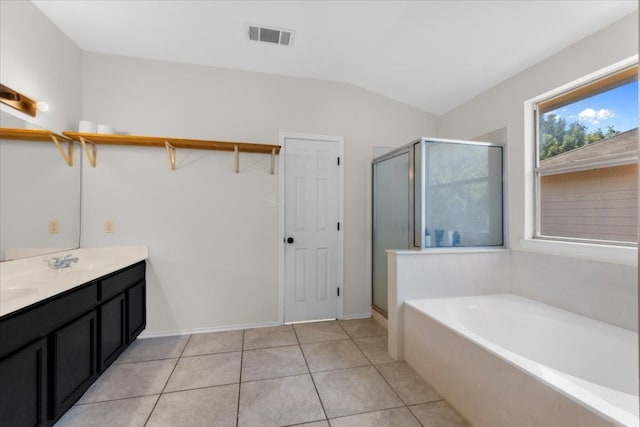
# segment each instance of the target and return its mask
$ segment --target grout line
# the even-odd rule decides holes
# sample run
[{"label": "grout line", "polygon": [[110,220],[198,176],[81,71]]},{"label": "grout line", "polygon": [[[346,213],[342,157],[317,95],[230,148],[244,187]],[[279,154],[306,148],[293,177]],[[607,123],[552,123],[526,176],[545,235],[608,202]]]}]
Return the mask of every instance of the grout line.
[{"label": "grout line", "polygon": [[375,338],[386,337],[389,335],[387,334],[383,334],[379,335],[368,335],[356,337],[353,337],[354,340],[358,339]]},{"label": "grout line", "polygon": [[[417,417],[410,409],[411,406],[416,406],[424,404],[436,403],[445,400],[439,394],[437,395],[441,398],[436,400],[427,402],[423,402],[414,404],[408,404],[400,397],[398,393],[395,389],[387,380],[378,369],[377,365],[373,365],[376,370],[385,382],[396,395],[405,408],[407,408],[413,417],[417,420],[420,425],[424,426]],[[407,362],[389,362],[391,363],[379,364],[384,365],[395,363],[401,364]],[[431,387],[431,385],[425,381],[427,380],[421,379],[426,383]]]},{"label": "grout line", "polygon": [[237,405],[236,418],[236,427],[238,427],[239,423],[240,400],[241,396],[242,378],[242,372],[244,353],[244,348],[245,334],[246,330],[244,328],[242,331],[241,353],[240,368],[238,387]]},{"label": "grout line", "polygon": [[388,336],[388,332],[385,328],[385,334],[377,335],[376,334],[372,335],[368,335],[356,337],[351,334],[342,324],[342,322],[347,322],[350,320],[370,320],[375,322],[380,326],[378,322],[374,320],[372,316],[368,318],[364,319],[357,319],[339,320],[338,323],[345,332],[350,338],[354,340],[364,338],[372,338],[384,336]]},{"label": "grout line", "polygon": [[373,362],[365,352],[358,344],[355,339],[352,339],[352,340],[354,344],[360,351],[369,362],[372,365],[370,366],[375,366],[375,364]]},{"label": "grout line", "polygon": [[[382,374],[376,365],[372,365],[378,374],[389,387],[397,397],[400,401],[406,408],[407,404],[404,401],[399,395],[397,391],[395,389]],[[403,363],[401,362],[395,362],[398,363]]]},{"label": "grout line", "polygon": [[[302,348],[298,334],[294,326],[292,328],[297,344],[251,349],[244,350],[246,328],[242,334],[241,356],[238,386],[238,393],[236,417],[236,427],[239,425],[239,417],[242,381],[242,370],[245,351],[250,351],[261,350],[280,347],[291,347],[295,346],[299,348],[308,371],[308,373],[281,376],[272,378],[266,378],[247,381],[247,383],[290,377],[306,375],[310,376],[323,411],[325,419],[331,426],[331,421],[328,417],[314,378],[314,374],[341,370],[363,368],[371,365],[398,398],[400,406],[361,412],[335,417],[333,419],[403,408],[407,408],[413,417],[422,425],[410,408],[416,406],[426,404],[433,404],[444,400],[443,398],[433,401],[414,404],[406,404],[387,380],[378,369],[378,365],[374,364],[371,360],[360,347],[354,338],[347,333],[348,337],[329,341],[320,341],[319,343],[326,342],[351,340],[369,363],[370,365],[332,369],[315,372],[311,372],[307,358]],[[171,373],[168,377],[160,394],[152,394],[107,400],[103,401],[82,403],[86,405],[145,397],[155,396],[157,397],[153,407],[146,419],[145,425],[147,425],[160,399],[163,394],[177,393],[192,390],[197,390],[232,385],[237,383],[221,384],[213,386],[196,387],[191,389],[166,391],[166,387],[175,371],[180,360],[184,357],[185,358],[210,355],[209,353],[200,355],[185,356],[184,353],[190,341],[192,335],[190,335],[185,344],[178,358],[155,359],[155,361],[176,359],[176,362]],[[143,363],[151,361],[140,361],[126,362],[121,364]],[[211,355],[217,354],[234,353],[238,351],[230,351],[219,353],[211,353]],[[383,365],[400,362],[387,362],[379,365]],[[341,328],[345,328],[337,321]]]},{"label": "grout line", "polygon": [[242,350],[229,350],[231,351],[212,352],[197,354],[182,355],[180,358],[191,358],[205,356],[211,356],[221,354],[226,354],[242,352]]},{"label": "grout line", "polygon": [[114,360],[114,361],[109,368],[113,367],[111,366],[130,365],[136,363],[155,362],[159,362],[162,360],[171,360],[178,359],[182,356],[182,352],[181,351],[179,356],[165,357],[159,357],[156,359],[133,360],[132,360],[125,362],[121,362],[117,363],[115,362],[119,359]]},{"label": "grout line", "polygon": [[337,371],[352,369],[367,368],[373,366],[372,364],[368,363],[364,365],[357,365],[345,367],[335,368],[329,369],[325,369],[317,371],[309,372],[312,374],[318,374]]},{"label": "grout line", "polygon": [[431,404],[439,402],[444,401],[444,399],[434,401],[421,403],[417,404],[407,405],[407,408],[413,417],[417,420],[420,425],[424,427],[429,427],[424,425],[419,418],[415,415],[411,409],[411,407],[414,407],[427,404]]},{"label": "grout line", "polygon": [[133,364],[151,362],[157,361],[170,360],[177,359],[181,357],[182,356],[178,356],[176,357],[166,357],[153,359],[137,360],[124,362],[116,363],[115,362],[109,367],[116,366],[126,365]]},{"label": "grout line", "polygon": [[299,347],[299,345],[297,344],[292,344],[290,345],[282,346],[268,347],[252,349],[243,350],[243,352],[253,352],[267,350],[276,349],[282,349],[290,347]]},{"label": "grout line", "polygon": [[[344,415],[337,416],[330,419],[327,419],[327,421],[336,420],[342,418],[367,414],[379,412],[391,411],[390,410],[408,408],[404,405],[400,406],[399,406],[387,408],[371,410]],[[419,421],[418,419],[418,424],[423,425]],[[412,413],[410,414],[414,416],[415,417]]]},{"label": "grout line", "polygon": [[341,320],[336,320],[336,322],[343,331],[351,339],[353,339],[347,330],[343,327],[342,322]]},{"label": "grout line", "polygon": [[321,405],[322,411],[323,409],[324,419],[329,423],[327,414],[325,409],[324,404],[319,394],[315,380],[309,366],[308,362],[301,345],[298,335],[294,327],[292,327],[295,336],[298,343],[298,346],[302,355],[308,370],[309,374],[308,374],[311,379],[313,385],[316,392],[316,394]]},{"label": "grout line", "polygon": [[170,394],[180,393],[185,392],[199,390],[210,389],[222,387],[226,387],[235,385],[239,384],[236,382],[232,382],[234,383],[228,383],[212,385],[203,386],[177,390],[166,391],[162,393],[163,395]]},{"label": "grout line", "polygon": [[263,347],[252,348],[242,349],[242,351],[265,350],[263,349],[277,348],[295,346],[300,344],[297,343],[295,344],[291,344],[275,345]]},{"label": "grout line", "polygon": [[181,358],[191,339],[192,335],[189,336],[183,348],[180,353],[180,356],[176,360],[176,362],[162,389],[152,409],[146,419],[144,425],[147,425],[152,415],[155,410],[160,399],[165,391],[166,387],[169,382],[179,363]]},{"label": "grout line", "polygon": [[[383,365],[392,363],[396,363],[396,361],[392,360],[388,362],[378,363],[374,363],[372,359],[368,356],[363,348],[358,342],[357,340],[362,338],[356,338],[358,339],[353,339],[353,341],[356,346],[360,350],[373,366],[379,365]],[[378,337],[363,337],[366,338],[380,338]]]},{"label": "grout line", "polygon": [[418,423],[420,426],[425,427],[429,427],[422,423],[422,422],[413,412],[410,408],[411,407],[407,406],[406,407],[409,412],[414,418]]},{"label": "grout line", "polygon": [[120,401],[125,400],[142,398],[145,397],[160,396],[160,394],[147,394],[143,395],[139,395],[117,398],[109,399],[90,402],[79,403],[77,402],[72,406],[83,406],[87,405],[100,404],[108,402]]},{"label": "grout line", "polygon": [[[167,394],[229,386],[237,384],[238,388],[238,395],[236,409],[236,427],[240,424],[240,404],[242,383],[242,370],[245,351],[252,351],[286,347],[297,347],[302,355],[308,372],[299,374],[287,375],[270,378],[264,378],[248,381],[244,384],[254,382],[306,375],[310,376],[324,415],[324,420],[331,426],[331,419],[329,419],[314,378],[314,374],[351,369],[363,368],[372,366],[377,374],[381,376],[384,381],[398,398],[401,406],[353,413],[332,418],[336,419],[403,408],[407,408],[413,418],[417,421],[419,425],[423,425],[410,408],[426,404],[433,404],[446,400],[441,397],[437,400],[412,404],[405,403],[396,391],[382,374],[378,367],[365,353],[352,336],[345,338],[327,341],[321,341],[317,343],[343,341],[350,340],[368,361],[369,365],[355,366],[311,372],[307,358],[304,352],[296,329],[292,327],[297,344],[293,344],[282,346],[268,347],[244,350],[245,336],[246,330],[242,330],[242,341],[240,353],[240,369],[238,383],[219,384],[180,390],[166,391],[167,386],[179,363],[182,358],[187,358],[220,354],[237,353],[237,351],[231,351],[219,353],[209,353],[187,356],[183,355],[190,342],[192,334],[187,340],[178,358],[155,359],[154,361],[169,360],[177,360],[171,372],[168,377],[160,394],[154,394],[135,396],[85,403],[76,405],[90,405],[108,402],[156,396],[153,407],[146,418],[145,425],[147,425],[163,394]],[[127,364],[150,362],[154,359],[141,361],[125,362]],[[379,364],[381,366],[397,362],[392,361],[387,363]]]},{"label": "grout line", "polygon": [[[296,374],[286,375],[275,377],[266,378],[251,380],[246,381],[241,384],[248,384],[258,382],[262,382],[266,381],[277,380],[283,378],[290,378],[294,377],[307,376],[313,374],[309,372],[305,373],[300,373]],[[329,371],[324,371],[327,372]]]},{"label": "grout line", "polygon": [[326,343],[342,341],[349,341],[347,340],[353,341],[352,338],[348,337],[342,338],[317,341],[305,342],[301,342],[300,345],[323,344]]}]

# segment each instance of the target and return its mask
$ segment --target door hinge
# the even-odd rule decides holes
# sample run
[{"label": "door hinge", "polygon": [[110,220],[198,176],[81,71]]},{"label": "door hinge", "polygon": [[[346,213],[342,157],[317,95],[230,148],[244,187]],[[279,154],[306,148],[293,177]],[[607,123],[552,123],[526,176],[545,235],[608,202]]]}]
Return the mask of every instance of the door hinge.
[{"label": "door hinge", "polygon": [[337,230],[340,231],[340,222],[337,222]]},{"label": "door hinge", "polygon": [[337,165],[340,166],[340,157],[337,157]]},{"label": "door hinge", "polygon": [[337,295],[339,298],[340,294],[340,287],[337,287]]}]

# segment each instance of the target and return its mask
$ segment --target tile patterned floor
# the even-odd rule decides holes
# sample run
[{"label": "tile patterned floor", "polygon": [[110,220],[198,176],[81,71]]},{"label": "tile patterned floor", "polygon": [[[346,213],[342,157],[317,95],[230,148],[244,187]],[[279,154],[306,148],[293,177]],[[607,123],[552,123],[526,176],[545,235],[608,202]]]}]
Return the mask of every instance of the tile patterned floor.
[{"label": "tile patterned floor", "polygon": [[396,363],[388,356],[386,330],[372,319],[356,319],[244,330],[136,340],[61,419],[55,427],[87,426],[160,427],[220,426],[239,427],[298,426],[317,427],[361,427],[366,426],[397,427],[468,427],[468,423],[405,363]]}]

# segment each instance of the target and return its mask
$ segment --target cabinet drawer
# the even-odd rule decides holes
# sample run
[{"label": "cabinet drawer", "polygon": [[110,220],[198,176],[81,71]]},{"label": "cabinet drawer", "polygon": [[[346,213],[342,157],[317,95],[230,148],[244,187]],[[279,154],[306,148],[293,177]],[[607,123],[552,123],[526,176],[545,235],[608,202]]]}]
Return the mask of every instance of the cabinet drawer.
[{"label": "cabinet drawer", "polygon": [[83,314],[94,309],[98,302],[97,283],[91,283],[69,293],[35,305],[31,308],[0,320],[0,358],[5,356],[36,339],[45,336],[53,330],[65,324]]},{"label": "cabinet drawer", "polygon": [[133,285],[145,279],[145,262],[143,261],[135,265],[124,270],[122,270],[104,279],[100,280],[100,299],[104,301],[124,291]]}]

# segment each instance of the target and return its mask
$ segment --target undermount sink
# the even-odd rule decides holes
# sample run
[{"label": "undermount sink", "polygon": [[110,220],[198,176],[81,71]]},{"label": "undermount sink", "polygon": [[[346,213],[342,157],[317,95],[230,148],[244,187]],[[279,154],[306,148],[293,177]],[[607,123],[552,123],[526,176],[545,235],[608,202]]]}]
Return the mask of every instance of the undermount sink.
[{"label": "undermount sink", "polygon": [[23,287],[25,288],[19,287],[21,288],[10,288],[0,289],[0,297],[3,299],[8,299],[19,298],[27,296],[38,292],[40,289],[33,287]]}]

